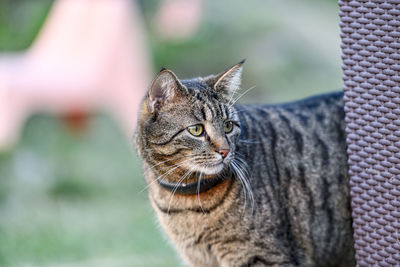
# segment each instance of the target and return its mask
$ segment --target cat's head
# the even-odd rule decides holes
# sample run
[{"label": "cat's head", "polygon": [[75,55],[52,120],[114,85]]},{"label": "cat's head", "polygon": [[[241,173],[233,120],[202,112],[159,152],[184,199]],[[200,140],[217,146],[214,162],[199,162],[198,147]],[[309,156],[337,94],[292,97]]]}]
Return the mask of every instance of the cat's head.
[{"label": "cat's head", "polygon": [[[139,153],[148,166],[159,176],[163,175],[163,179],[174,179],[193,173],[202,174],[204,178],[217,175],[229,168],[229,165],[235,156],[236,141],[241,132],[238,116],[233,105],[234,95],[240,86],[243,61],[219,74],[187,80],[179,80],[173,72],[163,68],[153,81],[141,105],[136,141]],[[179,176],[171,175],[178,172]]]}]

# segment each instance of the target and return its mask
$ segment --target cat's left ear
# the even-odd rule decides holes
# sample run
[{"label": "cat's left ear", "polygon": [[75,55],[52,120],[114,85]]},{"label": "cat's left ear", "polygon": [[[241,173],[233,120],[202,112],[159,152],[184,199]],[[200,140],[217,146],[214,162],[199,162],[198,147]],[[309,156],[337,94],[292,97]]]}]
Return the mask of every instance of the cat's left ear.
[{"label": "cat's left ear", "polygon": [[236,91],[240,89],[241,81],[242,70],[243,68],[242,66],[245,61],[246,60],[242,60],[242,61],[229,68],[223,72],[215,76],[209,77],[207,82],[208,82],[211,87],[216,91],[224,94],[228,96],[230,96]]},{"label": "cat's left ear", "polygon": [[153,81],[148,91],[147,98],[147,102],[149,110],[153,113],[158,111],[167,103],[173,102],[173,101],[177,100],[182,93],[182,85],[175,74],[171,71],[163,67],[159,73]]}]

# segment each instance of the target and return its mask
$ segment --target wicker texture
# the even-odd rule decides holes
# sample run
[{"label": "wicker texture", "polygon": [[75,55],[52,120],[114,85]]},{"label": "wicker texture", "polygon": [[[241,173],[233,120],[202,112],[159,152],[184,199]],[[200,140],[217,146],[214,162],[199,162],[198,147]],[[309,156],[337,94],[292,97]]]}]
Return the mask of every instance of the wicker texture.
[{"label": "wicker texture", "polygon": [[347,142],[348,147],[350,180],[352,203],[356,258],[358,266],[400,266],[400,52],[400,0],[360,0],[356,1],[339,1],[340,10],[344,88],[345,92],[344,98],[345,102]]}]

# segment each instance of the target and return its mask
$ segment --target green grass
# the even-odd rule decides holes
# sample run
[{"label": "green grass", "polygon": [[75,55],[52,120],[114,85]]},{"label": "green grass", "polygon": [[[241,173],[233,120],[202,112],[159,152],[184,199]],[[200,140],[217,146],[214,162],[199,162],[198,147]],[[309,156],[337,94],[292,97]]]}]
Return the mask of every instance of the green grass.
[{"label": "green grass", "polygon": [[138,158],[110,119],[104,116],[97,116],[91,122],[86,132],[78,135],[67,130],[59,120],[46,116],[35,116],[27,124],[21,143],[12,151],[0,157],[0,166],[7,166],[1,169],[2,199],[0,206],[0,266],[22,266],[29,263],[38,266],[61,264],[68,266],[91,265],[98,266],[103,258],[112,266],[178,266],[177,258],[157,227],[155,218],[147,198],[147,192],[139,192],[145,187]]}]

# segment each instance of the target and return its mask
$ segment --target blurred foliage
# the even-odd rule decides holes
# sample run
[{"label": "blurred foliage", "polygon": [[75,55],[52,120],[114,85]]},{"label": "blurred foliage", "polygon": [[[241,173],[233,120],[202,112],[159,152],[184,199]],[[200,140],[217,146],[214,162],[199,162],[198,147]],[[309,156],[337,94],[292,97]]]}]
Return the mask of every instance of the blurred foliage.
[{"label": "blurred foliage", "polygon": [[[86,131],[80,134],[70,132],[60,120],[46,115],[37,115],[29,120],[20,143],[12,151],[0,152],[0,266],[178,266],[180,262],[158,228],[145,191],[140,191],[145,187],[138,158],[133,152],[133,145],[127,144],[115,125],[108,117],[100,115],[91,120]],[[169,67],[180,77],[185,78],[219,72],[241,60],[247,58],[244,70],[243,88],[257,87],[242,98],[241,102],[275,102],[295,99],[309,95],[339,89],[341,85],[339,34],[336,0],[289,0],[285,1],[265,0],[234,1],[230,0],[205,0],[203,23],[194,36],[184,40],[167,40],[160,37],[153,21],[160,0],[140,0],[154,68]],[[52,0],[1,0],[0,5],[0,51],[20,51],[28,47],[38,32],[51,5]]]},{"label": "blurred foliage", "polygon": [[55,118],[43,115],[37,115],[29,120],[21,143],[12,151],[2,154],[0,159],[1,173],[1,185],[5,195],[0,203],[0,266],[20,266],[27,263],[37,266],[53,266],[62,263],[72,266],[177,266],[176,257],[159,232],[147,199],[147,193],[140,191],[145,187],[138,158],[124,142],[124,138],[110,119],[104,116],[97,116],[92,120],[85,133],[77,134],[67,130],[62,122]]},{"label": "blurred foliage", "polygon": [[69,175],[66,175],[59,177],[49,189],[49,194],[54,198],[67,198],[71,199],[80,198],[86,198],[90,197],[94,190],[90,185],[86,184],[82,181],[81,181],[80,177],[76,177]]},{"label": "blurred foliage", "polygon": [[281,1],[267,0],[233,1],[228,0],[212,1],[205,1],[205,15],[204,20],[198,32],[190,39],[173,41],[160,38],[150,16],[146,19],[154,65],[156,70],[165,67],[172,69],[180,78],[186,78],[220,72],[243,59],[248,59],[244,66],[243,89],[257,87],[243,98],[241,102],[260,102],[269,103],[293,100],[306,96],[329,91],[339,90],[342,85],[340,63],[340,45],[338,19],[338,7],[336,1],[300,0]]},{"label": "blurred foliage", "polygon": [[0,51],[19,51],[28,47],[34,39],[44,22],[49,9],[53,0],[35,0],[31,1],[25,0],[2,0],[0,3]]}]

